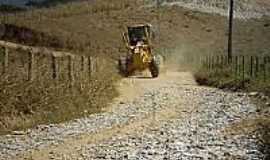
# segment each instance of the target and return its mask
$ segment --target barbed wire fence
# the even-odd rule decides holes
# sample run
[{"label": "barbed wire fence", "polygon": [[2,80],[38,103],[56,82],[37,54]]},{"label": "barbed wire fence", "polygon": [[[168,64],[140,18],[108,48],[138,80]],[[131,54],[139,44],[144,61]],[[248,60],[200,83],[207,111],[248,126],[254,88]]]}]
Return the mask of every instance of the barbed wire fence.
[{"label": "barbed wire fence", "polygon": [[214,55],[208,54],[210,55],[194,56],[185,56],[185,57],[181,63],[192,66],[196,66],[195,69],[200,69],[200,71],[206,71],[210,73],[221,73],[226,72],[234,80],[248,81],[251,80],[258,80],[264,82],[268,82],[270,79],[270,56],[264,55],[265,56],[261,55],[260,56],[256,55],[236,55],[232,57],[232,62],[228,64],[228,56],[226,55]]}]

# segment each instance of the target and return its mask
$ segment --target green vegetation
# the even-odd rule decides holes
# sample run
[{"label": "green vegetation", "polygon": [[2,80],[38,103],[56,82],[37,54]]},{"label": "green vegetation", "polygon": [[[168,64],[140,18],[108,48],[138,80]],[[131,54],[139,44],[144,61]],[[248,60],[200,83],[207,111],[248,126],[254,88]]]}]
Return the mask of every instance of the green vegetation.
[{"label": "green vegetation", "polygon": [[46,0],[39,2],[30,0],[30,2],[29,0],[26,4],[26,6],[28,6],[41,8],[46,7],[44,8],[48,7],[52,7],[62,4],[68,3],[73,1],[75,0]]},{"label": "green vegetation", "polygon": [[24,11],[26,10],[23,8],[11,5],[7,5],[4,4],[0,5],[0,13],[12,13]]},{"label": "green vegetation", "polygon": [[204,85],[216,87],[222,89],[228,89],[234,91],[258,92],[260,92],[264,93],[269,96],[270,94],[270,80],[264,81],[263,78],[253,79],[249,77],[247,77],[243,79],[240,77],[236,78],[229,69],[218,69],[214,71],[207,71],[203,69],[197,71],[194,75],[197,81],[200,85]]},{"label": "green vegetation", "polygon": [[30,29],[26,27],[13,25],[14,24],[0,24],[0,28],[5,28],[4,32],[0,35],[1,40],[12,41],[12,42],[21,43],[26,44],[24,45],[35,46],[47,47],[50,48],[59,49],[63,48],[63,44],[64,45],[58,38],[53,35],[48,34],[34,30],[35,29]]},{"label": "green vegetation", "polygon": [[[207,65],[203,65],[198,69],[194,69],[194,76],[197,82],[201,85],[209,86],[232,91],[253,92],[249,95],[252,95],[257,108],[257,115],[254,117],[248,117],[245,119],[232,125],[232,132],[240,133],[244,133],[248,135],[256,136],[261,143],[262,143],[261,150],[269,159],[270,156],[269,150],[270,146],[270,119],[269,115],[270,95],[270,75],[269,68],[267,68],[266,72],[258,70],[258,72],[255,71],[254,76],[251,71],[250,68],[245,71],[243,70],[243,66],[239,66],[236,73],[236,66],[232,64],[230,65],[213,65],[212,68],[209,68],[209,64]],[[264,68],[268,65],[261,65],[262,68]],[[270,64],[269,62],[265,64]]]},{"label": "green vegetation", "polygon": [[[111,60],[106,59],[107,64],[103,64],[103,68],[99,68],[98,72],[94,72],[90,78],[79,72],[81,74],[75,74],[75,80],[71,87],[71,82],[63,77],[68,72],[66,68],[62,67],[66,65],[61,65],[61,71],[58,79],[52,79],[50,70],[47,70],[51,63],[46,63],[46,59],[35,56],[37,66],[36,71],[41,72],[36,74],[36,79],[32,81],[26,80],[24,76],[26,75],[24,64],[27,60],[27,54],[23,53],[23,51],[18,51],[19,55],[15,54],[17,51],[12,51],[9,58],[10,58],[8,71],[4,74],[0,75],[0,134],[4,134],[10,131],[23,129],[36,126],[38,124],[56,123],[74,119],[94,113],[101,112],[102,110],[118,94],[114,85],[119,78],[113,68]],[[74,62],[76,64],[75,67],[81,65]]]},{"label": "green vegetation", "polygon": [[[213,86],[222,89],[228,89],[234,91],[256,92],[260,92],[266,94],[264,95],[270,96],[270,71],[269,73],[270,65],[270,61],[269,57],[256,57],[258,61],[254,61],[256,56],[238,56],[233,58],[237,59],[237,63],[233,60],[231,64],[225,63],[224,65],[224,61],[222,58],[222,64],[220,56],[215,56],[210,60],[204,61],[201,67],[197,70],[195,70],[194,74],[195,78],[200,85]],[[219,62],[215,61],[219,58]],[[210,61],[215,60],[212,62]]]}]

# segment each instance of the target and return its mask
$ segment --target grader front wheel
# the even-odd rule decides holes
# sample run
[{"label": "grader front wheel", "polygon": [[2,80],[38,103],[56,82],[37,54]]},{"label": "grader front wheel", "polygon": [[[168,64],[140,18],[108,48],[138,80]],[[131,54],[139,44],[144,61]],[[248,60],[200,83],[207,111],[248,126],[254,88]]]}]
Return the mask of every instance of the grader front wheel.
[{"label": "grader front wheel", "polygon": [[150,64],[149,69],[153,78],[157,78],[159,74],[159,67],[157,62],[154,58]]}]

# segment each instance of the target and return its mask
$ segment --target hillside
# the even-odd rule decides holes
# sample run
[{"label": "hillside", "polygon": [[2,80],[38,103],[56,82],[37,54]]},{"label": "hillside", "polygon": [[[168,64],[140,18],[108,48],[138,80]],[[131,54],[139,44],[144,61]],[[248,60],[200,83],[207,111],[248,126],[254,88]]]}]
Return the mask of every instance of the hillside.
[{"label": "hillside", "polygon": [[[182,1],[176,0],[171,0],[167,1],[164,1],[163,5],[167,5],[170,6],[175,5],[184,7],[192,10],[196,10],[202,12],[214,14],[218,14],[224,16],[228,16],[228,12],[229,6],[230,6],[229,1],[219,0],[212,1],[198,0],[180,0]],[[234,16],[235,18],[244,19],[256,18],[260,18],[264,16],[269,16],[270,14],[270,8],[269,3],[261,3],[261,1],[247,0],[242,0],[240,1],[234,1]]]},{"label": "hillside", "polygon": [[[124,30],[126,25],[138,23],[151,23],[154,27],[156,33],[156,37],[153,42],[155,51],[162,53],[172,69],[179,68],[179,63],[182,56],[183,55],[225,54],[227,46],[227,18],[214,14],[205,13],[194,11],[178,6],[162,6],[158,12],[156,8],[145,6],[142,1],[126,0],[120,0],[118,1],[106,0],[91,1],[61,5],[51,8],[43,8],[30,10],[2,17],[1,32],[1,39],[27,45],[47,47],[53,50],[59,50],[71,52],[78,55],[95,56],[106,59],[107,64],[104,66],[105,70],[97,75],[88,85],[89,89],[93,92],[97,93],[96,97],[101,97],[101,99],[95,98],[97,101],[86,101],[75,94],[72,95],[75,100],[68,98],[71,105],[68,106],[72,112],[63,119],[57,119],[58,115],[63,114],[60,106],[65,105],[61,100],[70,96],[57,97],[53,95],[59,95],[57,90],[49,95],[53,104],[56,97],[59,104],[49,108],[41,102],[43,94],[38,94],[43,90],[42,85],[37,83],[28,87],[24,87],[21,82],[8,88],[10,95],[5,95],[2,97],[15,97],[20,94],[24,94],[27,100],[17,98],[15,103],[10,104],[14,107],[9,107],[1,113],[18,116],[28,114],[29,110],[21,111],[21,106],[28,106],[31,110],[31,96],[35,95],[40,96],[36,98],[42,105],[34,108],[44,114],[49,113],[48,121],[57,122],[72,118],[75,118],[83,114],[84,106],[79,109],[77,109],[82,99],[85,104],[96,106],[104,106],[116,95],[114,85],[118,76],[116,69],[116,60],[118,56],[126,53],[121,34]],[[252,19],[246,20],[236,19],[234,31],[234,53],[239,55],[244,54],[269,55],[270,23],[270,18],[266,16],[261,19]],[[2,98],[0,102],[4,104],[10,101],[6,98]],[[42,122],[38,119],[38,123],[46,123],[46,118],[42,118]],[[4,86],[8,81],[2,78]],[[12,123],[17,127],[19,123],[13,121]],[[82,95],[87,97],[89,93],[82,93]],[[15,109],[16,111],[10,113],[9,109]],[[22,55],[17,54],[17,58],[21,59]],[[29,89],[26,95],[24,93],[25,89]],[[4,122],[2,126],[9,128]],[[100,92],[95,92],[96,86]],[[60,83],[65,84],[65,80]],[[56,110],[60,112],[50,112]],[[76,114],[76,110],[81,113]],[[79,84],[77,89],[80,90]],[[76,105],[72,105],[73,101]],[[106,100],[102,99],[105,96]]]},{"label": "hillside", "polygon": [[[195,52],[199,51],[204,53],[215,52],[224,52],[226,48],[227,19],[225,17],[215,16],[206,13],[194,12],[188,10],[177,6],[169,7],[163,7],[160,12],[161,13],[160,22],[157,24],[157,12],[154,8],[136,7],[135,2],[140,5],[140,1],[133,1],[123,0],[115,2],[107,0],[102,1],[74,3],[60,6],[50,9],[36,9],[23,14],[18,14],[9,18],[7,23],[23,26],[55,37],[60,41],[61,45],[59,49],[64,50],[69,50],[83,54],[105,54],[114,57],[121,53],[125,52],[122,42],[121,33],[127,24],[150,22],[157,28],[160,23],[160,32],[161,42],[160,46],[155,40],[156,48],[171,48],[178,47],[184,52]],[[251,19],[248,21],[236,20],[235,25],[234,36],[235,52],[238,54],[265,54],[269,48],[267,44],[270,36],[269,27],[269,18],[267,17],[259,20]]]}]

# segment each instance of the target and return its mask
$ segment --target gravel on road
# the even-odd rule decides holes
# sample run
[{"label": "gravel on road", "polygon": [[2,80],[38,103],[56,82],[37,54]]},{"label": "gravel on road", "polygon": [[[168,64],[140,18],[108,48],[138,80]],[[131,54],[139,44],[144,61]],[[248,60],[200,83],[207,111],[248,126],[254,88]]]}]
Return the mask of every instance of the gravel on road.
[{"label": "gravel on road", "polygon": [[[87,117],[60,124],[42,125],[14,135],[6,135],[0,137],[0,159],[101,159],[151,159],[155,160],[160,159],[203,159],[246,159],[254,160],[257,159],[264,159],[266,155],[265,151],[260,149],[264,146],[256,137],[257,133],[245,134],[230,134],[225,132],[225,129],[231,125],[251,116],[257,116],[256,107],[251,101],[247,94],[226,92],[219,89],[197,86],[193,78],[190,73],[182,72],[167,72],[157,79],[149,79],[141,77],[133,77],[122,81],[119,87],[123,95],[117,99],[102,113],[91,115]],[[128,99],[124,95],[129,95]]]}]

